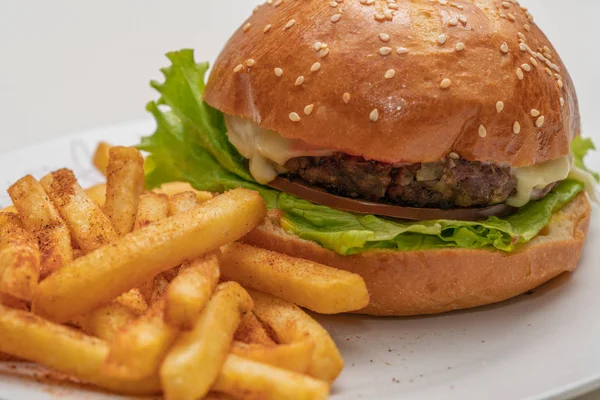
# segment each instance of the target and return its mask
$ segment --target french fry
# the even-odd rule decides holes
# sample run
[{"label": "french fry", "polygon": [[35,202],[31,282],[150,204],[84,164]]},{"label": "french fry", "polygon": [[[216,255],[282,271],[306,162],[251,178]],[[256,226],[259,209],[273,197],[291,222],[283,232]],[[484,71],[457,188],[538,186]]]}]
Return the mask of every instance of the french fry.
[{"label": "french fry", "polygon": [[203,191],[199,191],[193,188],[191,184],[187,182],[172,182],[163,184],[160,188],[153,190],[157,193],[162,193],[171,196],[175,195],[179,193],[191,191],[195,193],[199,203],[202,203],[209,200],[213,198],[212,193]]},{"label": "french fry", "polygon": [[19,227],[22,227],[22,223],[20,217],[14,212],[0,212],[0,229],[5,226],[9,224]]},{"label": "french fry", "polygon": [[38,284],[40,268],[40,252],[35,238],[28,232],[18,226],[11,223],[8,223],[0,228],[0,292],[25,301],[31,301],[34,292]]},{"label": "french fry", "polygon": [[111,244],[76,260],[58,271],[39,285],[33,303],[33,309],[37,314],[58,322],[65,322],[78,315],[84,314],[108,302],[113,298],[130,289],[137,286],[161,272],[172,268],[187,260],[197,258],[243,236],[263,221],[267,209],[259,193],[243,189],[235,189],[206,202],[189,213],[173,216],[122,237]]},{"label": "french fry", "polygon": [[144,161],[142,155],[137,149],[130,147],[112,147],[109,152],[110,157],[107,169],[107,180],[106,199],[104,210],[106,214],[112,223],[117,233],[122,236],[132,231],[134,226],[140,196],[144,189]]},{"label": "french fry", "polygon": [[146,226],[159,221],[169,216],[169,199],[167,195],[155,193],[147,193],[140,196],[136,218],[134,225],[134,230],[138,230]]},{"label": "french fry", "polygon": [[285,344],[303,342],[308,340],[315,344],[312,363],[306,372],[313,377],[327,381],[333,381],[339,374],[343,368],[343,360],[336,345],[330,335],[321,325],[295,305],[281,299],[252,290],[248,290],[255,303],[254,312],[258,319],[275,333],[277,342]]},{"label": "french fry", "polygon": [[101,368],[109,351],[107,343],[99,339],[87,336],[80,332],[50,322],[28,312],[12,309],[0,304],[0,351],[21,358],[42,364],[82,380],[110,390],[121,393],[145,395],[156,394],[160,392],[160,384],[156,376],[143,380],[126,380],[116,379],[103,373]]},{"label": "french fry", "polygon": [[105,142],[99,142],[95,151],[93,158],[93,164],[97,170],[105,176],[107,176],[107,170],[109,162],[109,153],[112,146]]},{"label": "french fry", "polygon": [[1,209],[0,208],[0,213],[16,213],[17,211],[17,209],[12,205],[11,205]]},{"label": "french fry", "polygon": [[16,298],[10,295],[0,293],[0,304],[4,305],[11,308],[25,311],[29,311],[29,305],[24,301]]},{"label": "french fry", "polygon": [[234,282],[227,282],[218,286],[214,294],[197,320],[192,330],[181,334],[167,355],[160,369],[161,381],[166,399],[198,399],[206,395],[217,378],[220,370],[227,357],[234,334],[243,314],[251,310],[252,306],[252,299],[240,285]]},{"label": "french fry", "polygon": [[41,259],[40,279],[44,279],[54,271],[73,261],[73,253],[71,245],[71,236],[67,226],[54,205],[39,182],[29,175],[18,181],[7,190],[18,212],[24,227],[36,237],[40,249]]},{"label": "french fry", "polygon": [[85,191],[88,196],[96,205],[100,207],[104,207],[105,200],[106,196],[106,184],[99,184],[86,189]]},{"label": "french fry", "polygon": [[166,303],[165,312],[165,319],[167,323],[180,329],[191,329],[194,323],[209,300],[217,285],[219,280],[219,252],[213,252],[195,260],[187,262],[182,265],[178,276],[173,279],[166,290],[165,299]]},{"label": "french fry", "polygon": [[125,379],[143,379],[157,374],[160,364],[179,333],[177,329],[166,324],[164,320],[164,298],[154,303],[145,314],[120,331],[110,343],[110,351],[102,370],[108,375]]},{"label": "french fry", "polygon": [[199,203],[196,196],[194,192],[190,191],[186,192],[178,193],[170,197],[169,207],[170,211],[170,215],[176,215],[190,211],[197,207]]},{"label": "french fry", "polygon": [[164,277],[161,273],[154,278],[153,283],[152,289],[150,297],[150,303],[154,303],[162,299],[168,288],[169,282],[166,277]]},{"label": "french fry", "polygon": [[238,398],[250,400],[284,400],[288,399],[301,400],[316,400],[327,399],[329,391],[329,385],[325,382],[306,375],[297,373],[254,361],[230,354],[223,365],[221,372],[214,385],[213,390],[226,393]]},{"label": "french fry", "polygon": [[40,182],[69,228],[73,238],[81,250],[85,253],[91,252],[114,241],[117,235],[109,220],[99,207],[90,199],[78,183],[72,171],[67,169],[61,169],[45,176]]},{"label": "french fry", "polygon": [[243,317],[234,336],[234,340],[249,344],[259,344],[269,346],[277,345],[276,343],[266,331],[262,323],[258,320],[253,312],[248,312]]},{"label": "french fry", "polygon": [[287,255],[240,243],[231,243],[223,248],[223,256],[221,270],[225,279],[233,280],[247,287],[277,296],[298,305],[322,314],[335,314],[358,310],[367,306],[369,302],[369,295],[364,281],[359,275],[306,260],[295,258]]},{"label": "french fry", "polygon": [[141,315],[147,311],[149,307],[148,304],[139,289],[134,288],[124,293],[115,299],[117,303],[118,303],[126,307],[136,314],[137,316]]},{"label": "french fry", "polygon": [[270,346],[266,346],[258,344],[250,344],[234,341],[231,347],[231,353],[255,361],[300,373],[306,373],[312,363],[315,344],[309,341],[299,342],[288,344]]}]

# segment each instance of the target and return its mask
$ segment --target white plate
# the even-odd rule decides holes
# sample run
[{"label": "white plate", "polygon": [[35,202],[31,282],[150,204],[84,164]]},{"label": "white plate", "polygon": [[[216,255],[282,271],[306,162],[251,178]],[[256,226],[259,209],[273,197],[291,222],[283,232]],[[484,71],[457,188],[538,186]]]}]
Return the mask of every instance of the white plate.
[{"label": "white plate", "polygon": [[[594,206],[594,215],[583,258],[577,273],[562,276],[532,293],[498,305],[433,317],[382,319],[353,316],[317,317],[330,331],[338,344],[346,361],[346,368],[334,387],[333,399],[447,399],[451,400],[486,399],[557,399],[570,398],[600,387],[600,262],[600,210]],[[64,138],[0,156],[0,183],[6,187],[24,174],[31,173],[37,177],[59,167],[73,168],[84,186],[102,180],[91,165],[91,155],[96,142],[103,140],[118,144],[135,144],[140,136],[152,132],[153,122],[143,122],[96,130]],[[116,398],[97,392],[83,392],[79,388],[65,385],[57,386],[20,377],[20,372],[36,373],[32,369],[8,363],[0,366],[0,397],[4,400],[43,399],[80,399]],[[0,207],[10,201],[3,191],[0,195]]]}]

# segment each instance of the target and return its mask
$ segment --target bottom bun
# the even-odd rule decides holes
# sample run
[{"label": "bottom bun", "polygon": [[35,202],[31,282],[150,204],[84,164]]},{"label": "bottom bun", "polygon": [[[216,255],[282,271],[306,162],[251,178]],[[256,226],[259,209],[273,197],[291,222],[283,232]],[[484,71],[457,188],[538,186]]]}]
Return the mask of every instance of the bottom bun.
[{"label": "bottom bun", "polygon": [[582,193],[552,217],[550,224],[534,239],[511,254],[489,249],[442,249],[411,251],[371,251],[349,256],[341,256],[314,243],[286,233],[280,226],[280,213],[271,211],[264,224],[249,233],[243,240],[247,243],[300,258],[307,259],[359,274],[366,281],[371,300],[370,305],[357,313],[382,316],[405,316],[433,314],[475,307],[503,301],[524,293],[550,280],[563,273],[572,271],[577,267],[589,225],[591,208],[586,195]]}]

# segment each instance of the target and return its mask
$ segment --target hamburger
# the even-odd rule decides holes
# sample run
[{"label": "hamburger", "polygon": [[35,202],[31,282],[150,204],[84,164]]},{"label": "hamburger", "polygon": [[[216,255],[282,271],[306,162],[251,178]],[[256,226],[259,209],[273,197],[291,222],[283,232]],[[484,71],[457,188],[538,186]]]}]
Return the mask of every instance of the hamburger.
[{"label": "hamburger", "polygon": [[372,303],[360,313],[390,316],[433,314],[495,303],[522,294],[563,273],[576,269],[590,222],[590,202],[598,176],[586,169],[583,159],[594,144],[579,136],[581,127],[576,92],[565,65],[527,10],[515,1],[345,0],[270,0],[255,9],[222,50],[205,85],[208,63],[196,63],[191,49],[168,53],[172,65],[164,69],[165,81],[151,83],[161,97],[147,106],[157,121],[157,132],[143,139],[140,147],[149,152],[147,178],[149,186],[185,179],[201,190],[221,192],[240,186],[260,191],[270,211],[264,224],[244,238],[247,243],[354,272],[366,279]]}]

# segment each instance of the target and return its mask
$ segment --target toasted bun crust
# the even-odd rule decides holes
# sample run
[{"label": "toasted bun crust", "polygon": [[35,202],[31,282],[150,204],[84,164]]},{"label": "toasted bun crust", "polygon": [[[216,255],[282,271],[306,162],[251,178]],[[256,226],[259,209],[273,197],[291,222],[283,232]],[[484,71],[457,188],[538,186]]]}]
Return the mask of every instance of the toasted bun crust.
[{"label": "toasted bun crust", "polygon": [[[227,114],[245,117],[288,138],[300,139],[317,146],[384,162],[411,163],[439,161],[451,151],[468,160],[506,163],[513,166],[528,166],[568,155],[570,141],[579,131],[578,103],[571,79],[562,61],[530,15],[514,1],[488,0],[446,2],[397,0],[394,6],[383,0],[346,0],[332,7],[328,0],[273,0],[259,7],[227,44],[215,64],[205,92],[205,101]],[[307,116],[303,109],[312,103],[313,111]],[[445,79],[452,81],[448,89],[440,87]],[[301,119],[295,123],[289,118],[295,112]],[[315,51],[317,41],[327,46]],[[406,53],[398,54],[397,47],[408,49]],[[281,77],[273,71],[282,68]]]},{"label": "toasted bun crust", "polygon": [[371,299],[370,305],[359,313],[383,316],[403,316],[433,314],[480,306],[503,301],[526,292],[565,272],[573,271],[577,267],[589,224],[591,209],[586,195],[582,193],[553,217],[548,227],[537,237],[514,253],[506,254],[491,250],[446,249],[419,251],[376,251],[347,256],[341,256],[316,244],[288,234],[280,227],[278,214],[273,212],[263,225],[250,233],[243,240],[250,244],[302,258],[311,260],[360,274],[366,282]]}]

